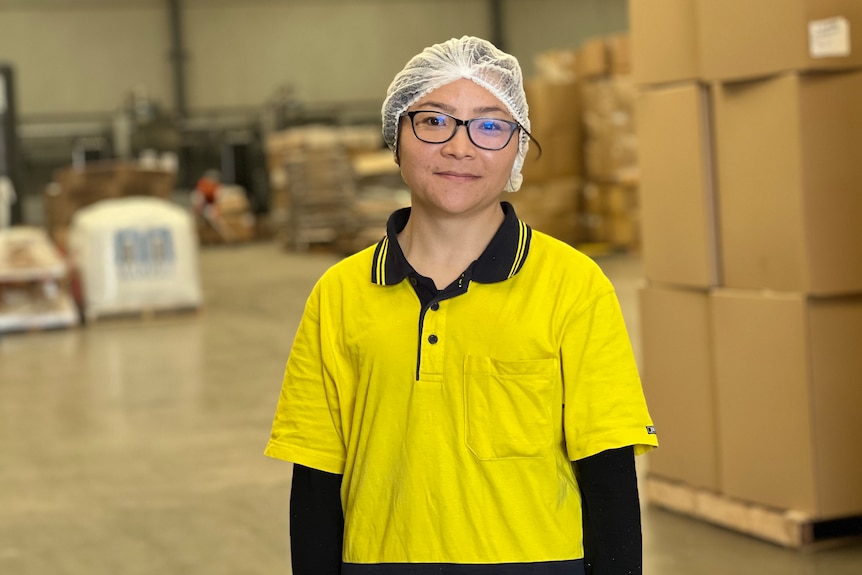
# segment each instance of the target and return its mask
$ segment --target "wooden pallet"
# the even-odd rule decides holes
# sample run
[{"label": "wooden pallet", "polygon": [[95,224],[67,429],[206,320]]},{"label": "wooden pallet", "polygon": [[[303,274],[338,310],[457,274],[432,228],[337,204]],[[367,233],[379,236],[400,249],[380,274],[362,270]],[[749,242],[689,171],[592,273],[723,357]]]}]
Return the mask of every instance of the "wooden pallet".
[{"label": "wooden pallet", "polygon": [[860,540],[862,536],[862,516],[833,519],[818,519],[800,511],[778,509],[743,501],[704,489],[650,475],[645,481],[646,499],[650,504],[752,536],[789,548],[807,550]]}]

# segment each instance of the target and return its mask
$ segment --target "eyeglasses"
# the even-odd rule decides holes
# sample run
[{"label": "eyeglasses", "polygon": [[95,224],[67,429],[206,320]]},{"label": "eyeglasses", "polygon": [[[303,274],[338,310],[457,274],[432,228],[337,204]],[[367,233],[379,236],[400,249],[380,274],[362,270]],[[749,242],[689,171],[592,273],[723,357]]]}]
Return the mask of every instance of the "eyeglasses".
[{"label": "eyeglasses", "polygon": [[483,117],[466,120],[462,120],[441,112],[420,110],[405,113],[410,120],[414,134],[421,141],[426,143],[437,144],[445,143],[454,137],[459,126],[465,126],[470,141],[479,148],[490,150],[500,150],[507,146],[516,130],[520,129],[529,134],[519,123],[500,119]]}]

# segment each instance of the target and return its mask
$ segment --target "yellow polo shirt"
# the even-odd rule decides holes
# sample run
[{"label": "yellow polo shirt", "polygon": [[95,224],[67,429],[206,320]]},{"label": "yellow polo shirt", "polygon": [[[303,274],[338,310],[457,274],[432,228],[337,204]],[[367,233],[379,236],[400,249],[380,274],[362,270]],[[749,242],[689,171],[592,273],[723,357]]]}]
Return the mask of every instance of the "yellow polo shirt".
[{"label": "yellow polo shirt", "polygon": [[395,240],[410,211],[394,213],[383,241],[338,263],[326,272],[311,293],[289,357],[267,455],[343,476],[341,495],[345,521],[343,557],[347,574],[351,565],[434,564],[527,564],[523,573],[539,572],[529,566],[564,564],[583,557],[580,495],[570,462],[607,450],[632,445],[639,454],[658,444],[613,286],[593,261],[573,248],[519,222],[511,205],[504,203],[505,221],[486,251],[447,292],[423,308],[414,287],[415,276]]}]

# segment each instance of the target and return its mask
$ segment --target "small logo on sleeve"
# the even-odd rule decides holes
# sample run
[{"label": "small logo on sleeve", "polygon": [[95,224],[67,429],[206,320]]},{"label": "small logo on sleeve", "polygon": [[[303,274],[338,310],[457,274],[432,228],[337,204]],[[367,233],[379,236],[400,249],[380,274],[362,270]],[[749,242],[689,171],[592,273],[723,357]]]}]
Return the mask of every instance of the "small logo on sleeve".
[{"label": "small logo on sleeve", "polygon": [[646,426],[646,430],[648,434],[653,435],[657,434],[655,426]]}]

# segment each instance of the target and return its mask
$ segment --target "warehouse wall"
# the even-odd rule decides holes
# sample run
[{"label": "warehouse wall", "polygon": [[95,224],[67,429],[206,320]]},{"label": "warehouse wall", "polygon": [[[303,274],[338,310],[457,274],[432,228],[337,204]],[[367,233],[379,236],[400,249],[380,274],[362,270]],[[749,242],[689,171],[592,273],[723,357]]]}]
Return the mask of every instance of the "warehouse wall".
[{"label": "warehouse wall", "polygon": [[[279,86],[292,84],[302,101],[380,100],[388,82],[409,57],[427,45],[449,37],[467,34],[490,36],[490,3],[486,0],[185,0],[185,26],[189,109],[258,106],[270,98]],[[25,119],[34,115],[112,112],[132,88],[142,85],[169,108],[172,102],[169,25],[165,0],[0,0],[0,59],[14,64],[18,75],[20,112]],[[531,72],[533,55],[542,49],[576,47],[584,37],[626,29],[626,0],[509,0],[501,3],[504,14],[506,48],[520,58],[527,74]]]},{"label": "warehouse wall", "polygon": [[607,35],[628,30],[628,0],[509,0],[503,4],[507,24],[506,35],[506,46],[509,51],[518,57],[526,75],[532,74],[533,68],[533,56],[539,52],[551,49],[568,48],[577,48],[584,40],[593,36]]},{"label": "warehouse wall", "polygon": [[380,100],[393,76],[411,56],[430,44],[443,39],[464,34],[487,35],[489,18],[485,0],[354,1],[292,2],[209,2],[200,0],[187,3],[186,29],[188,34],[190,107],[258,105],[270,96],[279,83],[294,85],[299,99],[305,101]]},{"label": "warehouse wall", "polygon": [[170,64],[168,58],[169,34],[164,2],[139,2],[129,1],[85,3],[72,1],[64,3],[31,0],[27,2],[0,2],[0,59],[15,66],[18,83],[19,113],[25,117],[33,114],[107,112],[119,107],[123,95],[136,85],[146,85],[153,96],[163,100],[170,96]]}]

